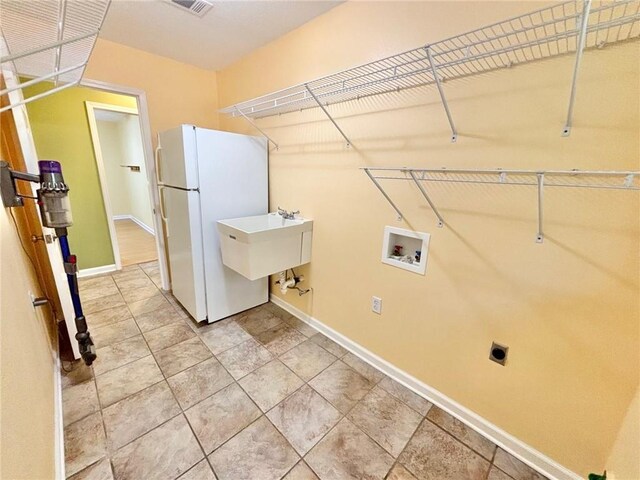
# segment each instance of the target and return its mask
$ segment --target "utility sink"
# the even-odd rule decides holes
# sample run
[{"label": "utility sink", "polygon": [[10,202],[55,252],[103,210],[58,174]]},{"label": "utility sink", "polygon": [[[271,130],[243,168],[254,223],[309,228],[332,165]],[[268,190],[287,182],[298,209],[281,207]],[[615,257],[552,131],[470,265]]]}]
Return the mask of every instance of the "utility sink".
[{"label": "utility sink", "polygon": [[227,266],[251,280],[256,280],[309,262],[311,255],[311,245],[313,221],[305,218],[284,219],[278,212],[255,216],[221,220],[217,222],[223,262]]}]

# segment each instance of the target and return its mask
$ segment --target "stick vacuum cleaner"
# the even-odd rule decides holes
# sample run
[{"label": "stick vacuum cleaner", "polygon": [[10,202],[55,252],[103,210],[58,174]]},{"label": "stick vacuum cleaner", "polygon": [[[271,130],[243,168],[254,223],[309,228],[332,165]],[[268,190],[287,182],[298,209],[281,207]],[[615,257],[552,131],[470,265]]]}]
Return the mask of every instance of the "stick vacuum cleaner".
[{"label": "stick vacuum cleaner", "polygon": [[70,188],[64,183],[60,162],[47,160],[38,162],[39,166],[39,175],[11,170],[6,162],[0,162],[0,188],[4,207],[16,207],[24,205],[23,197],[18,194],[15,185],[15,180],[19,180],[39,183],[40,187],[37,191],[37,200],[41,214],[42,224],[46,227],[54,229],[60,245],[75,315],[76,335],[80,353],[86,365],[91,365],[96,358],[96,350],[86,323],[79,294],[77,278],[77,259],[75,255],[71,254],[67,234],[67,228],[73,225],[68,193]]}]

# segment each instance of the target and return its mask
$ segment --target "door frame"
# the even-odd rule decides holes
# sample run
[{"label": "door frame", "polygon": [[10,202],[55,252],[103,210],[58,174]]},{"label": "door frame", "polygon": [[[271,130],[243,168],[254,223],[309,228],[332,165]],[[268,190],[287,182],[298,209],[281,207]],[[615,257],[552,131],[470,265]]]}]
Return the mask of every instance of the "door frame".
[{"label": "door frame", "polygon": [[145,91],[140,89],[116,84],[88,79],[83,79],[79,85],[111,93],[133,96],[137,102],[137,112],[140,123],[145,165],[146,167],[149,191],[149,196],[151,200],[154,222],[155,238],[162,289],[166,290],[170,289],[163,225],[160,213],[160,196],[159,198],[155,156],[152,143],[151,128]]},{"label": "door frame", "polygon": [[90,101],[84,101],[88,119],[91,139],[98,171],[98,174],[103,197],[104,205],[116,268],[116,270],[121,270],[122,266],[119,245],[115,228],[115,223],[111,206],[111,201],[104,161],[95,114],[95,110],[105,110],[128,114],[133,114],[138,116],[138,112],[137,108],[126,107]]}]

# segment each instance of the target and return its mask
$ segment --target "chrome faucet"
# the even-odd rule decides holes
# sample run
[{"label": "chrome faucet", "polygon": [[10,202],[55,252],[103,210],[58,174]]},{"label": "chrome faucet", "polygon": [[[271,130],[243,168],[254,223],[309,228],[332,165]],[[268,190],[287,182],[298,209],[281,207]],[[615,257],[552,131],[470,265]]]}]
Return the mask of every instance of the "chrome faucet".
[{"label": "chrome faucet", "polygon": [[291,212],[284,210],[279,207],[278,208],[278,214],[284,218],[282,219],[287,219],[291,220],[295,219],[295,215],[300,213],[300,211],[291,211]]}]

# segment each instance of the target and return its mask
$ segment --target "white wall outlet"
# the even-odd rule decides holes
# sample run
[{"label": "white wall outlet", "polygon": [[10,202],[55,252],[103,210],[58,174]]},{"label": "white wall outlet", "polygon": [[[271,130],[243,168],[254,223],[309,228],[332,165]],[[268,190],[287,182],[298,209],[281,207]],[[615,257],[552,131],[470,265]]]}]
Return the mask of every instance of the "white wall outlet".
[{"label": "white wall outlet", "polygon": [[373,295],[371,305],[372,311],[378,314],[381,314],[382,303],[382,299],[378,297],[374,296]]}]

